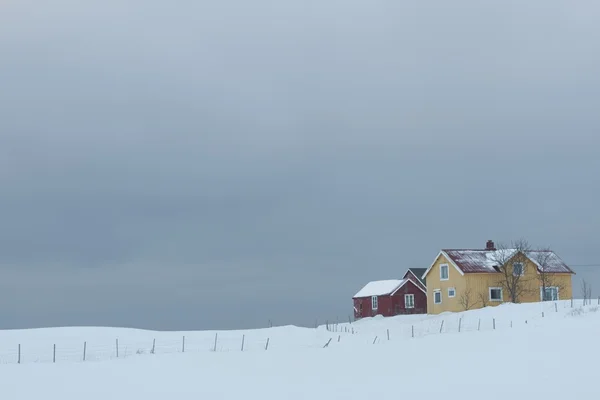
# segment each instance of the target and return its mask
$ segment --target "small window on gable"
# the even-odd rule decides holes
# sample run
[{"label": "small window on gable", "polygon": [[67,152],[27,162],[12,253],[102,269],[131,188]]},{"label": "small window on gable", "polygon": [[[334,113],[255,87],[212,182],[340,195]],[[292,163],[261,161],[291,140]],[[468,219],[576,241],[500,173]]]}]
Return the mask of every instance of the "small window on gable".
[{"label": "small window on gable", "polygon": [[499,302],[503,301],[503,293],[502,288],[498,287],[490,287],[489,290],[489,300],[492,301]]},{"label": "small window on gable", "polygon": [[413,308],[415,307],[414,302],[414,294],[405,294],[405,308]]},{"label": "small window on gable", "polygon": [[524,274],[524,268],[523,263],[519,262],[513,264],[513,275],[516,276],[523,276]]},{"label": "small window on gable", "polygon": [[448,288],[448,297],[451,298],[455,297],[456,296],[456,292],[455,288]]},{"label": "small window on gable", "polygon": [[373,310],[377,310],[378,308],[378,297],[376,296],[372,296],[371,300],[372,302],[372,308]]},{"label": "small window on gable", "polygon": [[436,290],[433,292],[434,298],[434,304],[441,304],[442,302],[442,295],[440,290]]},{"label": "small window on gable", "polygon": [[448,280],[449,278],[449,273],[448,266],[447,264],[444,264],[440,265],[440,280]]}]

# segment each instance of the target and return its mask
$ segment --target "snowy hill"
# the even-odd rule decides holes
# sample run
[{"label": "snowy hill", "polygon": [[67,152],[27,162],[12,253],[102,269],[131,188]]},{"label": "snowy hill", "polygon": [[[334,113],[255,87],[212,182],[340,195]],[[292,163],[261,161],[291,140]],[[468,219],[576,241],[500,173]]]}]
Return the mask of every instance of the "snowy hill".
[{"label": "snowy hill", "polygon": [[419,399],[496,399],[538,397],[548,400],[569,397],[592,396],[596,391],[594,362],[600,357],[600,313],[597,303],[583,307],[580,300],[571,307],[570,301],[519,305],[506,305],[461,313],[432,316],[403,316],[392,318],[373,318],[327,328],[308,329],[289,326],[257,330],[216,332],[158,332],[118,328],[58,328],[0,331],[0,371],[3,398],[18,399],[50,398],[65,399],[162,399],[166,396],[182,399],[226,399],[243,397],[249,399],[382,399],[410,396]]}]

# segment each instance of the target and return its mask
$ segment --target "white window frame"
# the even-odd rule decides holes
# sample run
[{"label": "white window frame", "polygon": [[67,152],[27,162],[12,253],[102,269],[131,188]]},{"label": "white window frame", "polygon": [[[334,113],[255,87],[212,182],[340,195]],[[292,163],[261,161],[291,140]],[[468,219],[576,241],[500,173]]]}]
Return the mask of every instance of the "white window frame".
[{"label": "white window frame", "polygon": [[540,287],[540,299],[542,302],[545,301],[558,301],[560,300],[559,287],[555,286],[547,286],[546,289],[555,289],[557,297],[556,300],[544,300],[544,287]]},{"label": "white window frame", "polygon": [[[503,302],[503,288],[501,287],[489,287],[489,301],[492,302]],[[491,295],[492,291],[493,290],[500,290],[500,299],[493,299]]]},{"label": "white window frame", "polygon": [[[447,264],[441,264],[440,267],[440,281],[448,281],[449,279],[449,265]],[[445,267],[447,272],[447,276],[445,279],[442,274],[442,273],[444,267]]]},{"label": "white window frame", "polygon": [[[447,289],[448,291],[448,297],[450,298],[454,298],[456,295],[456,289],[453,287],[451,287]],[[451,296],[451,292],[452,290],[453,294]]]},{"label": "white window frame", "polygon": [[[404,295],[405,307],[407,309],[413,309],[415,308],[415,304],[414,300],[415,298],[414,294],[406,294]],[[407,301],[407,299],[411,299],[411,301]]]},{"label": "white window frame", "polygon": [[[433,291],[433,300],[434,304],[442,304],[442,293],[440,289],[437,289]],[[434,301],[436,300],[436,293],[439,293],[440,301],[438,302]]]},{"label": "white window frame", "polygon": [[378,310],[378,296],[371,296],[371,300],[372,310]]},{"label": "white window frame", "polygon": [[[524,276],[525,274],[525,266],[523,262],[516,262],[512,264],[513,270],[513,275],[516,276]],[[515,273],[515,266],[517,265],[521,265],[521,274],[519,275]]]}]

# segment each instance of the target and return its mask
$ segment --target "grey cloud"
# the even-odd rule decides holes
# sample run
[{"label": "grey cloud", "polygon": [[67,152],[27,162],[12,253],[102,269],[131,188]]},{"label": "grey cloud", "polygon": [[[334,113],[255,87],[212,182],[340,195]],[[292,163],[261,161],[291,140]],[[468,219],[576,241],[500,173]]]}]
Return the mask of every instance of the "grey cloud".
[{"label": "grey cloud", "polygon": [[[123,1],[86,2],[59,0],[39,4],[29,1],[5,2],[0,18],[0,262],[4,276],[0,304],[15,304],[0,308],[3,327],[61,324],[114,324],[167,329],[260,326],[270,319],[285,323],[313,324],[315,319],[346,318],[350,296],[367,280],[398,276],[407,267],[426,267],[440,247],[476,247],[491,238],[500,241],[525,236],[535,245],[551,245],[568,263],[586,264],[595,259],[594,236],[600,221],[594,206],[600,190],[596,179],[600,97],[597,7],[593,2],[576,8],[556,2],[486,4],[473,2],[406,3],[238,1],[207,2]],[[600,275],[589,267],[581,275],[600,283]]]}]

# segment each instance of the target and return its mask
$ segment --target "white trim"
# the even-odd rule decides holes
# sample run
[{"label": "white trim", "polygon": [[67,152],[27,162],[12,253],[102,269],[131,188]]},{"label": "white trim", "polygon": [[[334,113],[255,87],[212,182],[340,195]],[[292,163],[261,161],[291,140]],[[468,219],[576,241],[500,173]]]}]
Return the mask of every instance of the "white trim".
[{"label": "white trim", "polygon": [[[414,294],[405,294],[404,297],[405,305],[405,309],[414,309],[415,307],[415,298]],[[407,298],[412,298],[412,305],[410,306],[408,306]]]},{"label": "white trim", "polygon": [[371,303],[372,309],[373,311],[378,310],[378,296],[371,296]]},{"label": "white trim", "polygon": [[[443,297],[442,294],[441,289],[436,289],[434,290],[433,291],[433,304],[438,305],[438,304],[442,304]],[[435,294],[438,293],[440,294],[440,302],[436,302],[435,299]]]},{"label": "white trim", "polygon": [[[488,288],[489,300],[491,302],[503,302],[503,288],[501,287],[490,287]],[[494,299],[493,300],[491,294],[492,290],[497,290],[495,289],[500,290],[501,296],[500,295],[500,300]]]},{"label": "white trim", "polygon": [[[456,288],[454,287],[450,287],[447,289],[448,293],[448,297],[450,298],[454,298],[456,295]],[[450,295],[450,291],[452,290],[454,294],[452,295]]]},{"label": "white trim", "polygon": [[[440,281],[448,281],[449,279],[449,265],[446,263],[439,265],[440,273]],[[443,266],[444,267],[446,267],[447,275],[447,277],[445,278],[442,277]]]},{"label": "white trim", "polygon": [[390,293],[390,296],[392,296],[409,281],[424,293],[425,293],[426,296],[427,294],[426,290],[425,290],[417,284],[411,279],[410,278],[406,278],[394,291]]},{"label": "white trim", "polygon": [[[555,300],[545,300],[548,301],[559,301],[560,299],[559,287],[555,286],[547,286],[546,289],[556,289],[557,299]],[[540,301],[544,302],[544,292],[543,294],[544,287],[540,286]]]},{"label": "white trim", "polygon": [[429,268],[427,269],[421,278],[423,280],[425,279],[427,275],[436,264],[440,256],[444,256],[448,262],[449,263],[464,277],[464,273],[444,251],[440,251]]}]

